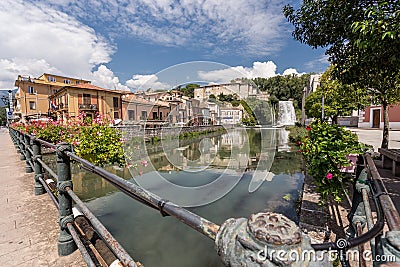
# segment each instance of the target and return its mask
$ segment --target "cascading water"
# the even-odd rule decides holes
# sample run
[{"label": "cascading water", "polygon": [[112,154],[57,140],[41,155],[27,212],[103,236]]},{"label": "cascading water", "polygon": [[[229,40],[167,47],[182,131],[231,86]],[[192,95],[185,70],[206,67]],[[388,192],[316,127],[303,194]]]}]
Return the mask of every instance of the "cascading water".
[{"label": "cascading water", "polygon": [[295,125],[296,118],[294,106],[292,101],[279,101],[278,106],[279,108],[277,125],[280,126],[284,126]]}]

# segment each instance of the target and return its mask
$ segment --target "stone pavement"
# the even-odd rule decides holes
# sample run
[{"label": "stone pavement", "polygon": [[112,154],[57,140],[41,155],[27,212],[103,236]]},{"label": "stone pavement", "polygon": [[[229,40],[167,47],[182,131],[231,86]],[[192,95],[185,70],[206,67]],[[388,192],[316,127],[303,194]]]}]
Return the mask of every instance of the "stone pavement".
[{"label": "stone pavement", "polygon": [[25,174],[25,162],[20,160],[9,135],[7,129],[1,128],[0,133],[0,234],[0,266],[27,266],[31,267],[42,266],[86,266],[78,249],[71,255],[64,257],[59,257],[57,250],[58,226],[58,213],[54,205],[47,194],[36,196],[34,194],[34,185],[33,174]]},{"label": "stone pavement", "polygon": [[[383,129],[374,129],[352,128],[347,128],[358,135],[359,141],[373,146],[375,152],[378,152],[378,148],[381,147]],[[389,133],[389,148],[400,149],[400,131],[398,130],[390,130]]]}]

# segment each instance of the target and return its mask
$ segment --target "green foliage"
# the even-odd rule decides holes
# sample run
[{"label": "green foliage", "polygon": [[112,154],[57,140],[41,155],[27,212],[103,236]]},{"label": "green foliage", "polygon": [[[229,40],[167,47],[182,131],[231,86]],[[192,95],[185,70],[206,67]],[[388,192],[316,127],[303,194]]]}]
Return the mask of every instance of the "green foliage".
[{"label": "green foliage", "polygon": [[273,112],[268,102],[263,100],[259,100],[259,99],[252,97],[248,97],[244,102],[244,99],[241,103],[245,102],[247,106],[251,111],[253,117],[257,124],[262,125],[272,125],[273,123]]},{"label": "green foliage", "polygon": [[242,100],[240,100],[240,103],[244,109],[247,114],[247,116],[243,116],[242,121],[243,124],[249,126],[255,126],[257,123],[255,116],[252,110],[249,106],[246,101]]},{"label": "green foliage", "polygon": [[261,91],[266,91],[270,96],[269,100],[271,105],[274,107],[278,104],[278,101],[285,101],[293,99],[295,109],[301,109],[303,89],[306,87],[309,80],[310,74],[305,74],[300,76],[294,75],[276,76],[268,78],[257,78],[253,79],[254,82],[258,87]]},{"label": "green foliage", "polygon": [[91,162],[96,165],[114,164],[123,165],[125,161],[123,156],[124,154],[123,148],[121,142],[121,133],[117,129],[104,125],[94,124],[90,126],[81,127],[77,133],[73,138],[72,144],[74,144],[74,150],[77,155]]},{"label": "green foliage", "polygon": [[329,196],[332,196],[335,201],[341,201],[344,195],[343,188],[347,186],[350,181],[350,177],[340,171],[340,167],[349,166],[349,162],[345,155],[352,154],[362,154],[364,146],[358,140],[356,135],[345,129],[336,125],[331,125],[325,122],[317,122],[307,127],[308,135],[304,136],[300,144],[301,152],[305,160],[308,172],[313,177],[313,181],[316,186],[316,191],[321,194],[322,201],[327,201]]},{"label": "green foliage", "polygon": [[184,87],[179,87],[179,91],[181,91],[184,95],[185,96],[189,96],[187,97],[193,98],[194,96],[194,89],[200,87],[200,85],[199,84],[195,84],[191,83],[189,84],[188,84]]},{"label": "green foliage", "polygon": [[306,114],[308,117],[321,118],[322,112],[322,98],[324,98],[324,115],[331,118],[333,123],[336,123],[339,116],[350,116],[353,110],[359,110],[364,108],[368,103],[368,98],[364,90],[357,89],[355,86],[345,85],[332,77],[332,67],[330,67],[322,76],[320,80],[320,85],[315,92],[309,94],[306,99],[305,108]]},{"label": "green foliage", "polygon": [[290,127],[286,127],[286,131],[287,129],[289,132],[289,138],[290,142],[296,143],[296,144],[300,145],[305,137],[306,135],[307,137],[308,133],[303,126],[290,126]]},{"label": "green foliage", "polygon": [[81,113],[76,120],[71,120],[66,123],[62,123],[61,121],[35,122],[26,125],[18,124],[13,124],[12,127],[25,132],[36,135],[38,138],[52,143],[67,142],[73,145],[74,151],[77,155],[97,165],[116,164],[123,165],[125,161],[124,156],[122,135],[120,131],[110,126],[111,121],[101,116],[97,116],[94,120],[86,118],[85,114]]},{"label": "green foliage", "polygon": [[293,34],[296,39],[313,47],[328,47],[326,53],[334,67],[332,75],[344,84],[356,84],[358,88],[363,88],[371,97],[371,102],[382,105],[384,110],[384,123],[382,147],[388,148],[389,120],[387,110],[388,106],[400,101],[400,73],[399,69],[400,63],[400,17],[399,13],[400,7],[400,2],[396,0],[385,1],[377,0],[367,2],[362,0],[347,1],[326,0],[328,1],[304,1],[298,10],[289,5],[284,7],[284,14],[295,27]]}]

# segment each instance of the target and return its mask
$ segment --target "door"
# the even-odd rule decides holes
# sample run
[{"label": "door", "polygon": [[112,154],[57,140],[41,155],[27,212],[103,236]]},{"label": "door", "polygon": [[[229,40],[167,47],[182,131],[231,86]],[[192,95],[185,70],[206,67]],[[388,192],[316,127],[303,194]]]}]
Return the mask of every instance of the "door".
[{"label": "door", "polygon": [[373,111],[373,122],[372,127],[375,128],[380,128],[380,115],[381,111],[380,109],[376,109],[374,110]]}]

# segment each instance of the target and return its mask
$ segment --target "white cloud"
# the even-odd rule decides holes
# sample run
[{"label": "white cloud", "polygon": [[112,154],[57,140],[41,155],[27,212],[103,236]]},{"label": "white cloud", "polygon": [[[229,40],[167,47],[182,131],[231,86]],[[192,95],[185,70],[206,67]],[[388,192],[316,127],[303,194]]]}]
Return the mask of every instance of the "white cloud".
[{"label": "white cloud", "polygon": [[206,81],[211,81],[221,83],[225,83],[237,78],[248,78],[250,79],[258,77],[268,78],[276,75],[276,70],[277,66],[271,61],[266,62],[254,62],[251,68],[240,66],[232,67],[224,69],[217,70],[211,71],[199,71],[198,74],[200,78]]},{"label": "white cloud", "polygon": [[320,72],[324,72],[328,67],[330,63],[329,64],[328,58],[329,60],[329,56],[325,55],[323,55],[318,58],[309,62],[305,63],[305,67],[308,69],[316,71],[314,70],[316,70]]},{"label": "white cloud", "polygon": [[305,73],[303,73],[299,74],[296,69],[292,68],[288,68],[290,69],[286,69],[283,73],[282,75],[284,76],[287,75],[294,75],[292,74],[297,75],[301,75]]},{"label": "white cloud", "polygon": [[130,90],[126,85],[122,85],[119,81],[119,78],[115,76],[113,72],[104,65],[100,65],[97,70],[93,72],[91,76],[92,84],[105,88],[113,90],[113,89],[130,91]]},{"label": "white cloud", "polygon": [[130,79],[126,81],[126,85],[132,88],[140,90],[145,90],[150,88],[155,90],[160,89],[170,89],[172,88],[169,84],[158,81],[158,77],[154,74],[148,75],[141,75],[137,74],[132,76],[132,79]]},{"label": "white cloud", "polygon": [[18,74],[36,76],[46,72],[69,76],[88,78],[93,67],[99,64],[109,62],[114,49],[104,38],[96,34],[94,30],[78,21],[74,18],[53,8],[52,4],[39,4],[18,0],[1,0],[0,5],[0,49],[0,86],[11,88]]},{"label": "white cloud", "polygon": [[[280,74],[276,73],[277,66],[274,62],[270,61],[266,62],[254,62],[252,67],[248,67],[238,66],[217,70],[211,71],[198,71],[199,78],[205,81],[215,82],[220,83],[224,83],[228,82],[237,78],[246,78],[251,79],[260,77],[263,78],[269,78]],[[296,69],[290,68],[284,71],[282,75],[288,75],[292,74],[301,75],[305,73],[299,74]]]},{"label": "white cloud", "polygon": [[127,34],[154,43],[175,46],[194,46],[209,47],[211,51],[229,53],[233,51],[248,55],[267,55],[278,51],[282,45],[282,39],[289,34],[288,24],[281,11],[283,4],[281,0],[229,0],[225,1],[215,0],[200,1],[196,0],[161,0],[157,1],[151,0],[89,0],[85,1],[75,0],[53,2],[49,0],[38,0],[51,6],[56,6],[70,15],[89,21],[95,25],[111,24],[108,29],[116,36]]}]

